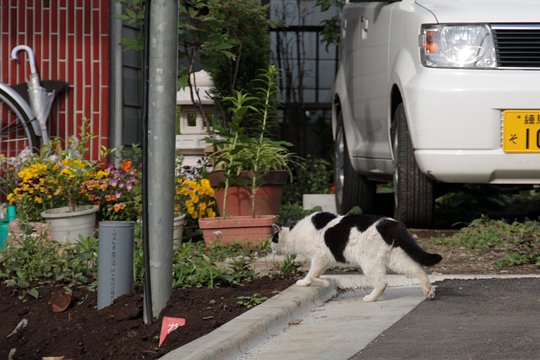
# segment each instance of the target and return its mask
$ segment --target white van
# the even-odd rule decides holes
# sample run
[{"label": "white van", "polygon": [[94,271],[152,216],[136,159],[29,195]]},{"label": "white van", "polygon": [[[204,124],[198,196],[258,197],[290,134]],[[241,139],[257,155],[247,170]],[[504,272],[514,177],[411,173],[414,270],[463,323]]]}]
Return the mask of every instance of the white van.
[{"label": "white van", "polygon": [[347,0],[342,15],[341,61],[334,89],[333,130],[336,147],[336,190],[338,211],[344,212],[358,204],[366,213],[372,210],[376,184],[393,180],[396,218],[413,227],[430,226],[434,219],[434,201],[437,188],[442,183],[511,184],[540,184],[540,0],[436,0],[369,1]]}]

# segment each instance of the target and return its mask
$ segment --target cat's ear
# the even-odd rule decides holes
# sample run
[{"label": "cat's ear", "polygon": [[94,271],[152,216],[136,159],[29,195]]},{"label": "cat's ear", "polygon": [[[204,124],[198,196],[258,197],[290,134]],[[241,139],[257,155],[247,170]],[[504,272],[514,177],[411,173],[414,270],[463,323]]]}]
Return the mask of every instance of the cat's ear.
[{"label": "cat's ear", "polygon": [[281,227],[276,224],[272,224],[272,234],[278,234],[280,232],[281,228]]},{"label": "cat's ear", "polygon": [[289,220],[286,221],[285,226],[286,227],[290,229],[291,229],[295,226],[297,222],[289,219]]}]

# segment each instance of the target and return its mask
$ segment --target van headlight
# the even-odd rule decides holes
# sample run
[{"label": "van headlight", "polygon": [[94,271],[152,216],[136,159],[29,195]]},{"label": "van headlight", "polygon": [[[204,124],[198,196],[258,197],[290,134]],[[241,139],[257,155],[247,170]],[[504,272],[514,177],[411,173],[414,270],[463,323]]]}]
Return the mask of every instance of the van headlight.
[{"label": "van headlight", "polygon": [[440,25],[423,25],[421,31],[420,37],[421,57],[423,65],[429,67],[456,68],[496,68],[497,64],[493,36],[488,25],[448,24],[442,24]]}]

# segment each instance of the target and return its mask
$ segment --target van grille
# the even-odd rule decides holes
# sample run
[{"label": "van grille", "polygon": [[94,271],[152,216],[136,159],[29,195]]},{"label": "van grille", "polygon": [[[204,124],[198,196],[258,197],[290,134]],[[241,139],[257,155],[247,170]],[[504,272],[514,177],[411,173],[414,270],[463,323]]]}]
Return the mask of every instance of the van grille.
[{"label": "van grille", "polygon": [[532,25],[492,25],[492,29],[494,37],[498,63],[498,68],[540,68],[540,24]]}]

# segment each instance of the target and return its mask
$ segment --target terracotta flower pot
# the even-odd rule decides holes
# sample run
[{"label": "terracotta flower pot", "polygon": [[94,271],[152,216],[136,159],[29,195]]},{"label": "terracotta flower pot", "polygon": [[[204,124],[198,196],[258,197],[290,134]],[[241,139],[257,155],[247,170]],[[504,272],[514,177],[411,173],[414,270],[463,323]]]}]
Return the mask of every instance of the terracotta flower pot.
[{"label": "terracotta flower pot", "polygon": [[[277,170],[269,172],[263,179],[263,182],[256,195],[255,212],[256,215],[277,215],[280,209],[284,186],[288,181],[289,173],[286,171]],[[228,191],[227,204],[227,217],[232,216],[251,216],[251,206],[252,192],[246,185],[251,184],[251,177],[248,172],[244,172],[240,178],[241,186],[230,186]],[[225,193],[224,186],[224,175],[223,171],[216,171],[209,174],[209,179],[211,184],[215,191],[215,196],[219,214],[223,217],[223,201]]]},{"label": "terracotta flower pot", "polygon": [[199,219],[199,226],[203,233],[204,240],[207,247],[219,244],[232,244],[236,242],[245,243],[256,245],[270,238],[272,230],[272,225],[275,219],[276,215],[263,215],[255,217],[245,216],[234,216],[225,218],[221,217],[213,218],[205,218]]}]

